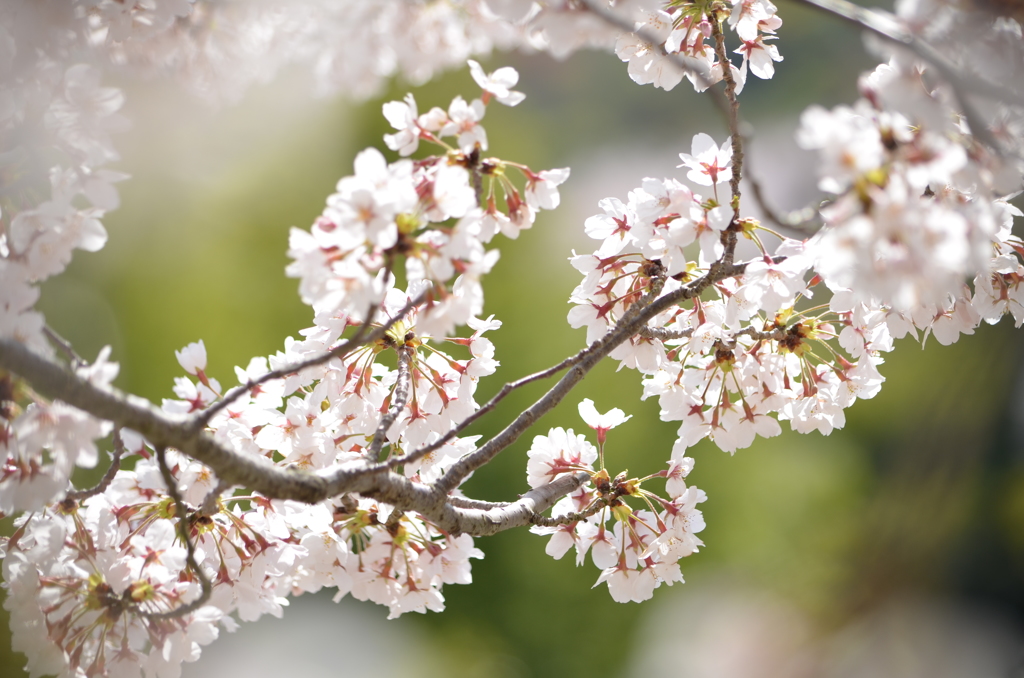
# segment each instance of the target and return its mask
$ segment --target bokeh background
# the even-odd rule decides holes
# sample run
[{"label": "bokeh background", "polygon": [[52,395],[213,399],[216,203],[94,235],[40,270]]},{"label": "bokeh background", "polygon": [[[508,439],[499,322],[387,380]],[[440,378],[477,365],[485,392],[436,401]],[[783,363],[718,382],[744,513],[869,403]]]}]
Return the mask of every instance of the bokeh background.
[{"label": "bokeh background", "polygon": [[[881,369],[888,380],[879,396],[849,409],[847,427],[827,437],[787,433],[730,456],[705,443],[695,448],[692,483],[707,491],[705,549],[682,563],[687,584],[662,588],[645,604],[614,604],[603,586],[591,591],[599,571],[544,555],[545,540],[520,529],[477,541],[487,557],[474,563],[472,587],[446,586],[447,611],[386,622],[387,609],[347,599],[335,605],[328,594],[294,599],[283,617],[246,625],[210,646],[184,676],[450,676],[454,678],[573,678],[579,676],[738,678],[835,676],[1024,677],[1024,337],[1005,320],[949,347],[903,340]],[[307,75],[293,70],[252,91],[236,106],[214,110],[170,82],[142,82],[120,75],[134,129],[115,140],[132,179],[121,185],[122,207],[105,220],[111,240],[99,254],[80,253],[67,273],[47,283],[40,304],[51,324],[89,359],[108,343],[121,365],[118,386],[160,402],[180,372],[173,351],[202,337],[209,351],[209,375],[233,384],[233,367],[281,348],[284,338],[311,324],[311,312],[297,299],[297,281],[284,277],[288,228],[307,228],[358,151],[370,144],[383,149],[381,104],[410,90],[400,81],[376,101],[313,100]],[[565,323],[568,295],[580,279],[567,260],[572,250],[593,250],[581,227],[603,196],[625,197],[646,176],[683,178],[675,166],[697,131],[722,140],[728,132],[707,101],[683,84],[671,93],[634,85],[614,55],[582,52],[561,63],[541,55],[494,55],[484,67],[517,66],[527,100],[514,110],[490,105],[485,123],[494,155],[541,169],[570,166],[573,175],[562,188],[563,204],[515,241],[496,240],[503,257],[486,282],[486,308],[505,323],[493,336],[503,368],[479,387],[481,402],[508,380],[550,365],[582,347],[585,336]],[[742,96],[743,113],[756,130],[748,164],[777,208],[815,204],[812,158],[792,142],[800,111],[809,105],[851,103],[856,97],[856,75],[876,63],[850,28],[784,0],[779,45],[785,59],[767,84],[752,78]],[[536,434],[552,426],[585,428],[575,409],[581,398],[592,397],[600,411],[622,406],[634,418],[609,436],[609,463],[642,475],[664,467],[677,426],[659,421],[656,401],[641,403],[638,374],[607,364],[596,370],[570,398],[538,424]],[[526,490],[525,463],[531,433],[472,478],[466,489],[471,496],[505,501]],[[465,69],[413,90],[422,110],[478,91]],[[543,384],[517,392],[471,433],[492,434],[547,387]],[[5,612],[0,611],[0,676],[19,676],[24,657],[11,653]]]}]

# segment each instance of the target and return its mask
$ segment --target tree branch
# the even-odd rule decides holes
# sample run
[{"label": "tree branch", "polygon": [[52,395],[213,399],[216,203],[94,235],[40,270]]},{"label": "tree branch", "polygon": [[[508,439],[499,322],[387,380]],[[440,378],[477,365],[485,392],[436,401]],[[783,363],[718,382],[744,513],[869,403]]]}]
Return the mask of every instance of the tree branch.
[{"label": "tree branch", "polygon": [[71,364],[77,366],[87,364],[76,352],[68,341],[47,324],[43,329],[45,335],[68,359]]},{"label": "tree branch", "polygon": [[519,500],[500,507],[485,510],[477,509],[459,509],[461,529],[458,531],[478,536],[487,536],[509,529],[531,525],[562,497],[574,491],[590,480],[590,475],[584,471],[573,475],[563,476],[544,486],[532,490],[521,496]]},{"label": "tree branch", "polygon": [[457,508],[466,508],[473,509],[488,510],[507,507],[512,502],[491,502],[473,499],[466,497],[452,495],[448,500],[451,505]]},{"label": "tree branch", "polygon": [[725,41],[720,22],[716,16],[711,23],[712,33],[715,43],[715,51],[722,68],[726,96],[728,103],[727,119],[731,137],[732,155],[731,164],[732,168],[730,184],[732,198],[731,203],[734,211],[733,222],[740,220],[740,183],[742,179],[744,157],[743,148],[743,136],[740,131],[739,112],[739,104],[736,94],[736,85],[732,72],[732,65],[726,50]]},{"label": "tree branch", "polygon": [[748,174],[747,181],[750,187],[755,201],[766,218],[781,229],[795,231],[803,236],[811,235],[821,228],[822,224],[817,210],[812,207],[808,207],[783,214],[778,213],[768,203],[763,193],[761,183]]},{"label": "tree branch", "polygon": [[548,517],[542,515],[538,515],[533,519],[533,524],[544,527],[554,527],[562,525],[567,525],[579,522],[588,518],[596,514],[609,505],[612,500],[611,498],[599,497],[587,508],[581,512],[576,512],[558,516]]},{"label": "tree branch", "polygon": [[683,330],[671,330],[664,328],[655,328],[645,325],[639,328],[637,334],[645,338],[656,339],[660,341],[667,341],[691,337],[694,329],[690,328]]},{"label": "tree branch", "polygon": [[326,497],[326,484],[323,479],[311,474],[278,468],[265,458],[239,454],[211,435],[192,426],[192,419],[164,413],[143,398],[125,394],[112,387],[100,386],[86,380],[30,350],[24,345],[12,339],[0,338],[0,366],[24,378],[42,395],[65,402],[103,420],[108,420],[139,433],[155,447],[172,447],[189,455],[210,467],[220,480],[253,489],[263,494],[313,503]]},{"label": "tree branch", "polygon": [[24,378],[42,395],[65,402],[101,419],[108,420],[139,433],[158,450],[172,447],[206,465],[216,474],[220,484],[246,487],[267,497],[314,503],[346,493],[355,493],[388,503],[404,511],[417,511],[445,531],[455,534],[485,535],[529,524],[534,513],[547,510],[562,496],[578,488],[588,478],[561,478],[508,504],[496,503],[485,509],[461,499],[455,505],[433,488],[412,481],[398,474],[357,463],[316,474],[304,471],[277,467],[264,457],[244,455],[225,446],[223,442],[206,431],[193,428],[191,419],[166,414],[144,399],[87,381],[12,339],[0,338],[0,366]]},{"label": "tree branch", "polygon": [[117,472],[120,468],[120,462],[125,451],[123,442],[120,436],[121,429],[119,425],[115,425],[113,432],[113,445],[114,449],[109,467],[97,484],[91,488],[73,491],[68,492],[65,497],[65,501],[80,502],[88,498],[104,492],[113,480]]},{"label": "tree branch", "polygon": [[398,358],[398,373],[394,391],[394,396],[391,406],[386,414],[382,417],[380,422],[366,453],[367,457],[373,461],[377,461],[387,433],[405,406],[409,395],[411,383],[411,371],[410,366],[412,358],[412,349],[402,344],[397,348]]}]

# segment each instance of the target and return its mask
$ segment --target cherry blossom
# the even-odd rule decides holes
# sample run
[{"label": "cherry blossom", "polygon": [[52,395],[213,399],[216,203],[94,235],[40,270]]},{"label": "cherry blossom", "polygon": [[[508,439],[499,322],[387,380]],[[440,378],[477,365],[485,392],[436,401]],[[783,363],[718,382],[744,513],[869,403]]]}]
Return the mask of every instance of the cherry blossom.
[{"label": "cherry blossom", "polygon": [[672,89],[683,79],[683,71],[668,58],[659,52],[658,45],[665,42],[672,30],[672,18],[667,12],[660,11],[649,14],[637,27],[649,31],[651,43],[635,34],[628,34],[619,38],[615,47],[616,55],[623,61],[628,63],[628,72],[631,79],[639,84],[652,84],[656,87],[668,90]]},{"label": "cherry blossom", "polygon": [[385,135],[384,140],[389,149],[398,151],[404,157],[416,152],[419,143],[420,135],[417,106],[413,96],[410,92],[403,102],[394,101],[383,104],[383,115],[397,132],[393,134]]},{"label": "cherry blossom", "polygon": [[560,195],[557,187],[568,179],[570,172],[569,167],[552,170],[544,170],[527,178],[527,184],[525,194],[527,203],[535,209],[545,209],[549,210],[556,209],[560,202]]},{"label": "cherry blossom", "polygon": [[205,346],[202,340],[198,340],[200,341],[191,343],[179,351],[175,351],[175,355],[182,368],[188,373],[193,375],[197,375],[205,370],[206,366],[207,358]]},{"label": "cherry blossom", "polygon": [[730,181],[732,177],[731,163],[732,147],[728,138],[720,148],[709,135],[701,133],[694,136],[690,154],[684,153],[678,154],[683,162],[679,167],[689,167],[687,178],[697,184],[707,186],[713,186]]},{"label": "cherry blossom", "polygon": [[631,416],[627,416],[620,408],[614,408],[603,414],[598,413],[591,399],[585,399],[579,403],[578,407],[580,415],[589,426],[594,429],[597,433],[599,445],[603,444],[609,430],[627,421]]},{"label": "cherry blossom", "polygon": [[473,60],[468,60],[471,75],[477,84],[489,95],[493,96],[498,102],[508,106],[515,106],[525,100],[525,94],[510,89],[517,84],[519,76],[515,69],[508,67],[500,68],[490,74],[485,74],[479,63]]}]

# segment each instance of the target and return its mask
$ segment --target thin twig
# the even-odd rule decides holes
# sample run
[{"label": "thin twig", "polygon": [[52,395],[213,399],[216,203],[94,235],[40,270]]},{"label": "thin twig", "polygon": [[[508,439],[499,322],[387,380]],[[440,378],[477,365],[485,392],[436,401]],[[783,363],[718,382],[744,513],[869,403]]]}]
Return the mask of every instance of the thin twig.
[{"label": "thin twig", "polygon": [[107,470],[97,484],[91,488],[69,492],[66,495],[65,500],[80,502],[88,498],[104,492],[113,480],[120,467],[120,463],[125,451],[123,442],[120,437],[121,427],[115,424],[113,432],[113,451],[111,461]]},{"label": "thin twig", "polygon": [[391,406],[388,411],[381,419],[365,455],[371,460],[377,461],[386,436],[388,432],[407,403],[411,388],[411,366],[413,350],[404,343],[397,348],[398,358],[397,370],[398,374]]},{"label": "thin twig", "polygon": [[169,495],[175,504],[178,521],[177,525],[179,536],[186,546],[186,561],[188,566],[199,581],[201,586],[201,592],[199,597],[188,603],[167,612],[155,613],[139,612],[145,617],[155,620],[162,620],[180,618],[204,606],[212,595],[212,583],[197,562],[195,556],[195,547],[190,535],[188,512],[166,460],[166,449],[159,445],[156,449],[156,457],[160,471]]},{"label": "thin twig", "polygon": [[460,508],[475,509],[484,510],[499,509],[507,507],[512,503],[508,502],[493,502],[478,500],[460,496],[452,496],[448,498],[448,503],[455,507]]},{"label": "thin twig", "polygon": [[539,526],[546,527],[554,527],[576,523],[595,515],[610,504],[613,498],[609,497],[598,497],[593,504],[582,512],[576,512],[565,514],[558,516],[547,517],[539,514],[534,516],[532,523]]},{"label": "thin twig", "polygon": [[342,358],[353,350],[381,339],[391,328],[396,323],[415,307],[422,303],[426,298],[429,291],[425,291],[409,302],[393,317],[371,332],[367,334],[379,305],[375,304],[367,314],[367,318],[351,338],[344,341],[328,351],[308,359],[267,372],[256,379],[235,387],[226,393],[220,400],[196,415],[192,424],[197,430],[205,428],[214,416],[244,394],[261,385],[275,379],[284,378],[308,368],[325,363],[334,358]]},{"label": "thin twig", "polygon": [[718,342],[725,350],[732,350],[736,345],[737,341],[740,336],[747,336],[756,341],[781,341],[785,338],[787,333],[786,328],[776,328],[766,331],[761,332],[754,330],[752,326],[749,326],[734,333],[731,338],[721,340]]},{"label": "thin twig", "polygon": [[468,524],[471,520],[475,522],[473,534],[483,536],[494,534],[514,526],[523,526],[531,524],[562,497],[573,492],[591,479],[588,472],[580,472],[573,475],[563,475],[546,485],[527,492],[516,501],[503,506],[486,510],[460,509],[464,515],[463,522]]},{"label": "thin twig", "polygon": [[740,183],[742,179],[744,158],[743,147],[743,137],[740,130],[739,117],[739,104],[736,94],[736,85],[732,72],[732,65],[727,53],[725,43],[725,39],[719,19],[715,16],[711,22],[712,34],[715,41],[715,51],[722,68],[726,97],[729,103],[727,119],[731,137],[732,154],[731,163],[732,170],[730,184],[734,215],[733,219],[734,223],[740,219]]},{"label": "thin twig", "polygon": [[785,338],[786,332],[786,328],[776,328],[765,331],[755,331],[751,325],[741,330],[732,335],[734,340],[739,337],[745,335],[757,341],[769,340],[776,341],[780,341]]},{"label": "thin twig", "polygon": [[56,345],[59,350],[64,353],[74,367],[87,364],[74,350],[70,342],[65,339],[60,335],[49,325],[45,325],[43,329],[44,333],[51,342]]},{"label": "thin twig", "polygon": [[399,466],[415,462],[440,448],[459,434],[475,421],[495,408],[497,404],[513,391],[529,384],[549,377],[574,365],[582,359],[584,351],[580,352],[547,369],[505,384],[500,391],[485,404],[436,441],[404,455],[392,458],[378,466],[375,470],[393,469]]}]

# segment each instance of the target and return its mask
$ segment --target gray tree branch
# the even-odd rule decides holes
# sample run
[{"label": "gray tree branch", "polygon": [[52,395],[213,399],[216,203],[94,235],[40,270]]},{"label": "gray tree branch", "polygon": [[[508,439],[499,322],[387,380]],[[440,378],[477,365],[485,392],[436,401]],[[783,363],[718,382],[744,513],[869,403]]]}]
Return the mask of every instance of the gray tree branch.
[{"label": "gray tree branch", "polygon": [[321,474],[277,467],[265,458],[244,455],[230,448],[210,433],[193,427],[191,418],[169,415],[142,398],[85,380],[58,363],[39,355],[14,339],[0,338],[0,367],[25,378],[40,395],[67,403],[92,415],[138,432],[158,449],[174,448],[204,464],[214,471],[221,485],[246,487],[268,497],[314,503],[336,496],[352,492],[391,504],[400,510],[418,512],[444,530],[454,534],[484,535],[530,524],[534,513],[547,510],[561,497],[579,487],[588,477],[564,477],[524,495],[514,503],[487,505],[458,500],[456,506],[433,489],[392,472],[377,470],[365,464],[357,464]]}]

